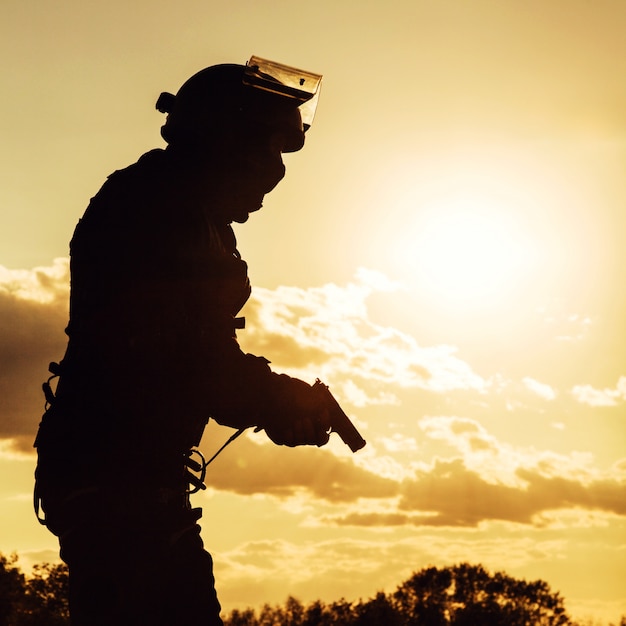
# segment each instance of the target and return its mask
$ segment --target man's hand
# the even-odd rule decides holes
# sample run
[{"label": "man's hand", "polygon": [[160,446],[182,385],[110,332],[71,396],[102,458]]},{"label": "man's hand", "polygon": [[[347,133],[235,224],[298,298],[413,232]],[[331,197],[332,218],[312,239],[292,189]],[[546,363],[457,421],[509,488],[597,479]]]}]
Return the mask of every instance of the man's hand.
[{"label": "man's hand", "polygon": [[269,416],[268,422],[264,427],[267,435],[275,444],[293,447],[301,445],[310,445],[323,446],[328,442],[331,428],[329,413],[325,405],[320,399],[311,386],[300,380],[282,375],[277,378],[276,394],[274,405],[274,414]]}]

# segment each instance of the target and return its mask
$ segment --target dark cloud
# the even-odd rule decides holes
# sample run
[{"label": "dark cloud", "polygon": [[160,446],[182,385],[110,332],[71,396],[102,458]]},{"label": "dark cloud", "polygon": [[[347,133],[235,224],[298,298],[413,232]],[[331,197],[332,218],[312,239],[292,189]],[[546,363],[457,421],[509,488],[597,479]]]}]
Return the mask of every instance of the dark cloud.
[{"label": "dark cloud", "polygon": [[[415,476],[400,483],[355,466],[349,458],[338,458],[324,450],[305,448],[291,449],[259,444],[248,439],[236,444],[217,461],[219,468],[209,472],[208,484],[217,489],[243,494],[269,493],[277,497],[290,497],[303,490],[309,495],[329,502],[355,505],[347,515],[321,517],[323,523],[369,527],[409,526],[432,527],[475,527],[485,521],[501,521],[538,526],[545,523],[547,515],[554,511],[576,509],[626,516],[626,483],[616,479],[605,479],[586,482],[572,478],[544,475],[536,469],[518,469],[516,476],[524,483],[519,486],[488,481],[477,472],[468,469],[460,459],[437,461],[432,468],[418,471]],[[360,510],[359,499],[386,501],[386,510]]]},{"label": "dark cloud", "polygon": [[420,522],[416,525],[428,525],[428,516],[424,515],[420,516],[413,516],[402,513],[395,512],[389,513],[380,513],[375,512],[371,513],[354,513],[341,517],[326,516],[322,518],[323,522],[344,526],[378,527],[393,527],[413,524],[412,520],[420,519]]},{"label": "dark cloud", "polygon": [[[242,338],[245,342],[245,350],[255,354],[267,356],[272,361],[279,363],[282,367],[305,368],[310,365],[318,366],[328,360],[329,356],[325,351],[309,343],[304,344],[286,332],[284,328],[279,332],[266,329],[261,315],[263,306],[262,302],[253,296],[246,305],[245,311],[246,323],[246,330],[241,333]],[[288,325],[287,330],[291,327],[292,331],[297,325],[298,319],[311,315],[311,310],[306,309],[302,306],[293,305],[280,311],[280,316]]]},{"label": "dark cloud", "polygon": [[585,483],[562,477],[546,477],[536,472],[524,469],[519,469],[516,474],[528,483],[527,491],[529,500],[534,506],[543,510],[553,508],[581,507],[587,509],[601,510],[619,515],[626,515],[626,483],[615,480],[603,479]]},{"label": "dark cloud", "polygon": [[433,512],[442,517],[452,526],[476,526],[480,521],[497,519],[530,523],[533,511],[529,511],[524,492],[519,489],[500,484],[492,484],[485,481],[480,475],[465,468],[461,459],[451,461],[438,461],[430,472],[420,472],[415,480],[405,481],[400,508],[406,511],[420,511]]},{"label": "dark cloud", "polygon": [[326,352],[314,346],[303,346],[292,337],[276,333],[262,332],[251,333],[246,339],[246,350],[257,355],[263,355],[278,363],[283,367],[303,369],[309,366],[319,366],[328,360],[329,356]]},{"label": "dark cloud", "polygon": [[404,481],[400,490],[402,497],[397,511],[381,513],[353,513],[344,517],[331,519],[337,524],[368,526],[404,525],[474,527],[481,522],[496,520],[538,525],[542,523],[541,515],[547,512],[562,509],[578,509],[595,510],[618,515],[626,515],[626,483],[616,480],[602,479],[586,483],[565,477],[546,477],[533,470],[517,470],[517,476],[527,483],[521,487],[488,482],[477,473],[467,469],[461,460],[438,461],[431,470],[419,472],[414,479]]},{"label": "dark cloud", "polygon": [[[12,439],[16,447],[22,450],[32,450],[32,444],[43,410],[44,400],[40,385],[48,376],[47,368],[49,361],[61,359],[65,348],[66,338],[63,331],[67,323],[67,295],[56,294],[47,302],[24,298],[9,291],[0,291],[0,439]],[[41,274],[40,284],[49,291],[55,291],[44,284],[51,280],[49,276]]]},{"label": "dark cloud", "polygon": [[[223,452],[209,468],[206,483],[213,488],[243,494],[267,493],[280,497],[289,497],[304,489],[312,496],[332,502],[354,502],[360,498],[386,498],[395,496],[398,491],[398,483],[358,467],[348,458],[339,458],[325,450],[308,447],[289,448],[258,444],[247,438],[243,437]],[[202,446],[208,445],[207,438],[206,434]]]}]

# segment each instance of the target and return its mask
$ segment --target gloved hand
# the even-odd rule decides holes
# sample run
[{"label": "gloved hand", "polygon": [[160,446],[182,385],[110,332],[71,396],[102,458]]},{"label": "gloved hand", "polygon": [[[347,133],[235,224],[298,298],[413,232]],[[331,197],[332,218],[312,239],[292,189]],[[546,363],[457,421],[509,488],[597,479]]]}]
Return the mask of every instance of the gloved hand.
[{"label": "gloved hand", "polygon": [[284,375],[275,374],[273,394],[273,399],[266,423],[262,425],[270,439],[276,444],[289,446],[310,445],[323,446],[329,441],[330,421],[328,410],[310,385],[301,380]]}]

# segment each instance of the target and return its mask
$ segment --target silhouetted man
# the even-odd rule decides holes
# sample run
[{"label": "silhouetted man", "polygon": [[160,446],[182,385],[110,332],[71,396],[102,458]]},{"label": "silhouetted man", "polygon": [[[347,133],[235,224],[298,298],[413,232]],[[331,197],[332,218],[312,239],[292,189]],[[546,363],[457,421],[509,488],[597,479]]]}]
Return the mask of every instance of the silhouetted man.
[{"label": "silhouetted man", "polygon": [[309,120],[304,118],[315,99],[320,77],[254,58],[246,65],[220,65],[207,68],[190,78],[175,95],[162,93],[156,108],[169,115],[161,131],[168,148],[149,151],[135,164],[112,174],[90,203],[72,238],[69,340],[64,359],[50,370],[59,377],[55,395],[48,389],[49,408],[43,418],[35,445],[38,449],[36,499],[45,513],[45,523],[59,538],[62,558],[69,564],[73,625],[221,625],[210,557],[199,536],[200,509],[192,509],[188,498],[190,449],[198,444],[209,416],[233,428],[261,427],[275,443],[286,445],[325,445],[329,436],[329,415],[309,384],[271,371],[266,359],[241,352],[235,332],[244,322],[236,316],[250,295],[247,266],[238,253],[231,222],[245,222],[286,173],[281,154],[302,149]]}]

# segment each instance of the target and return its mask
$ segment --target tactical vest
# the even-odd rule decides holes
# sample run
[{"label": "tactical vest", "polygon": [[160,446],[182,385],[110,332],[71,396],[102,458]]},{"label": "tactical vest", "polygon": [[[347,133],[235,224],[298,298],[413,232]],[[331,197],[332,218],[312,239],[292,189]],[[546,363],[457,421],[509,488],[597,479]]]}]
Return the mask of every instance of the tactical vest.
[{"label": "tactical vest", "polygon": [[197,443],[208,418],[214,410],[213,398],[220,393],[218,375],[225,362],[244,358],[236,341],[237,315],[251,294],[246,265],[237,251],[232,227],[215,223],[202,195],[185,185],[185,176],[162,150],[155,150],[143,156],[136,164],[112,174],[91,201],[71,240],[71,289],[67,352],[61,364],[54,419],[43,429],[63,445],[66,454],[92,471],[102,462],[104,474],[111,471],[112,457],[118,467],[163,465],[166,474],[169,462]]}]

